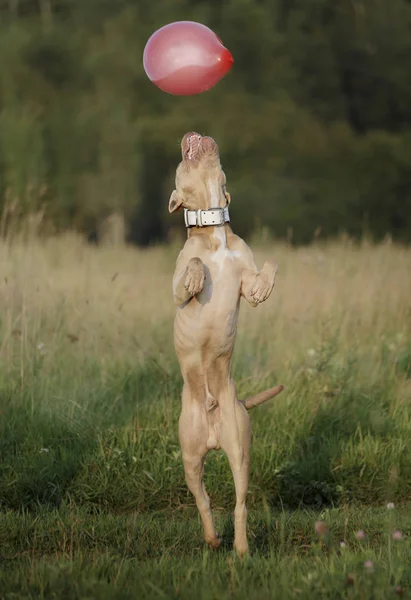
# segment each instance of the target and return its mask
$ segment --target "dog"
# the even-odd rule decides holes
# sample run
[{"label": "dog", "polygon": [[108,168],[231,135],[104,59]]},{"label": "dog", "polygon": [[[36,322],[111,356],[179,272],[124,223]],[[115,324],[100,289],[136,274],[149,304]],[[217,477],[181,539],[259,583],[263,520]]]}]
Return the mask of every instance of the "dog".
[{"label": "dog", "polygon": [[183,210],[188,234],[184,247],[178,256],[173,281],[173,294],[177,309],[174,325],[174,345],[183,377],[182,408],[179,420],[179,436],[187,486],[194,496],[202,520],[205,540],[214,550],[220,546],[220,539],[215,530],[209,499],[203,483],[204,460],[210,450],[222,449],[227,455],[234,479],[236,494],[234,547],[240,557],[248,552],[246,495],[248,487],[249,455],[251,431],[248,410],[275,396],[283,390],[283,386],[276,386],[243,401],[238,400],[235,384],[229,372],[236,334],[241,296],[254,308],[268,299],[274,286],[277,270],[275,262],[268,260],[260,271],[256,267],[251,250],[243,240],[232,232],[229,222],[230,195],[226,188],[226,177],[221,166],[218,146],[212,138],[191,132],[184,135],[181,144],[182,160],[176,170],[175,188],[169,200],[169,213]]}]

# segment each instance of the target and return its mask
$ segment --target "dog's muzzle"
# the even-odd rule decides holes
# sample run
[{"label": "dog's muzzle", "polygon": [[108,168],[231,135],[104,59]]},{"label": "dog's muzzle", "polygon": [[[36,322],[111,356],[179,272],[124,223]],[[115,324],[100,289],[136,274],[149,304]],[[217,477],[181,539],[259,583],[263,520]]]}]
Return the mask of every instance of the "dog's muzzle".
[{"label": "dog's muzzle", "polygon": [[230,220],[228,206],[223,208],[219,208],[203,210],[192,210],[184,209],[184,219],[186,227],[194,227],[219,226],[231,221]]}]

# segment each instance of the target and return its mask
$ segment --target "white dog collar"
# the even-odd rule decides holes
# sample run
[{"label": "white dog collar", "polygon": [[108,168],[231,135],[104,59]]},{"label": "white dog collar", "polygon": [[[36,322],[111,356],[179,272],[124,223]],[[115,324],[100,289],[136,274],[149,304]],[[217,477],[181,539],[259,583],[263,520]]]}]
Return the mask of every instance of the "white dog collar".
[{"label": "white dog collar", "polygon": [[184,209],[184,217],[186,228],[195,226],[199,227],[212,226],[218,226],[230,221],[228,206],[227,207],[204,210],[192,210]]}]

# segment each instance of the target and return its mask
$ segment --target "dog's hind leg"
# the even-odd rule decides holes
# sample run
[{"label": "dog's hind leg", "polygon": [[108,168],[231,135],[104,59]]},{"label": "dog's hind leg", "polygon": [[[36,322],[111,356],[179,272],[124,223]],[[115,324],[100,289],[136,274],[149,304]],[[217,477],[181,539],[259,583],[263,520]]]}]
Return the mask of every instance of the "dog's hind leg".
[{"label": "dog's hind leg", "polygon": [[208,419],[204,405],[193,398],[187,385],[183,387],[183,407],[179,422],[179,435],[186,481],[188,487],[195,499],[203,524],[205,540],[212,548],[219,548],[220,540],[215,530],[210,504],[210,500],[203,483],[204,461],[208,451],[207,444],[209,433]]},{"label": "dog's hind leg", "polygon": [[222,427],[220,440],[221,446],[227,455],[234,479],[236,495],[236,503],[234,513],[234,523],[235,531],[234,546],[240,557],[248,552],[247,531],[246,532],[247,520],[246,498],[248,487],[249,463],[250,431],[250,426],[249,417],[244,406],[236,401],[235,407],[235,418],[228,421],[230,423],[229,427]]},{"label": "dog's hind leg", "polygon": [[216,532],[214,526],[213,518],[210,506],[210,500],[205,488],[203,480],[204,462],[205,456],[201,457],[197,455],[192,455],[188,456],[183,454],[183,459],[186,482],[188,487],[195,498],[196,502],[203,523],[205,542],[216,550],[220,545],[221,541]]},{"label": "dog's hind leg", "polygon": [[247,519],[246,496],[248,488],[248,484],[249,462],[248,457],[244,456],[241,452],[231,451],[227,453],[234,480],[236,493],[236,504],[234,512],[234,529],[235,531],[234,546],[240,557],[249,552],[248,551],[247,533],[246,529],[247,525]]}]

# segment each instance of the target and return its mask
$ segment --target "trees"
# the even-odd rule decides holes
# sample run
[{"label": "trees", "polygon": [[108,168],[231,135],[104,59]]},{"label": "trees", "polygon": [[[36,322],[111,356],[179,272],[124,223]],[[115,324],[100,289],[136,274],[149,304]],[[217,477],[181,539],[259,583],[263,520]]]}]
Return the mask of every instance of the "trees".
[{"label": "trees", "polygon": [[[411,4],[405,0],[335,0],[222,0],[218,2],[184,0],[134,1],[128,0],[1,0],[0,5],[0,208],[13,201],[23,215],[45,206],[46,216],[57,229],[74,227],[88,234],[112,211],[123,211],[129,226],[129,238],[141,244],[166,239],[169,221],[166,209],[173,173],[179,157],[178,141],[186,130],[199,130],[217,138],[233,198],[232,211],[238,232],[247,236],[258,223],[249,219],[250,202],[274,235],[283,238],[292,227],[295,242],[308,242],[320,227],[322,235],[334,235],[344,230],[360,236],[366,223],[369,232],[379,238],[390,232],[398,239],[411,240],[410,142],[411,136],[411,35]],[[214,28],[235,56],[234,70],[213,90],[193,98],[177,98],[161,93],[147,80],[142,67],[142,53],[146,40],[157,27],[177,19],[199,20]]]}]

